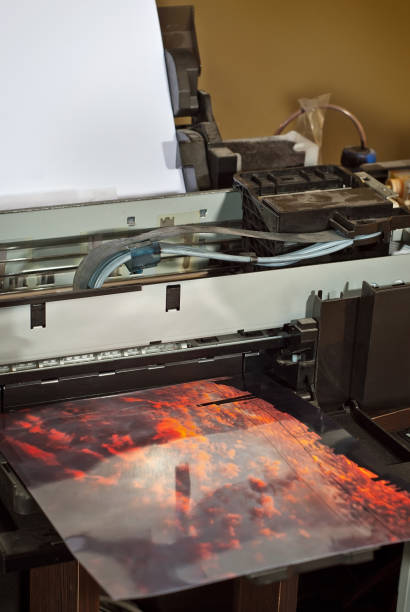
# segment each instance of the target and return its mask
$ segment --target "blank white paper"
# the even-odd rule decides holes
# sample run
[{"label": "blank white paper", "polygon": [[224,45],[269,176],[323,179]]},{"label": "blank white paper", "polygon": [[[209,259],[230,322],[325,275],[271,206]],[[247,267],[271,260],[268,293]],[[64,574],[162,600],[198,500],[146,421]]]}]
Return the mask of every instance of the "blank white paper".
[{"label": "blank white paper", "polygon": [[184,191],[182,173],[177,167],[177,145],[168,87],[158,15],[154,0],[0,0],[0,209],[56,203],[66,203],[117,197],[131,197]]}]

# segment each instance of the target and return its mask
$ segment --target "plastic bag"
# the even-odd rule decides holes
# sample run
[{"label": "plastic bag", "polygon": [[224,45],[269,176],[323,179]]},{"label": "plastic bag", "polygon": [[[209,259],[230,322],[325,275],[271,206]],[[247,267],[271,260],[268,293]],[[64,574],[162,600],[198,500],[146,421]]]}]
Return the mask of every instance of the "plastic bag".
[{"label": "plastic bag", "polygon": [[315,98],[300,98],[298,101],[300,106],[305,112],[298,118],[296,127],[297,131],[305,137],[318,145],[319,151],[319,164],[321,160],[321,150],[323,138],[323,130],[325,119],[326,110],[325,106],[329,104],[331,95],[329,94],[323,94]]}]

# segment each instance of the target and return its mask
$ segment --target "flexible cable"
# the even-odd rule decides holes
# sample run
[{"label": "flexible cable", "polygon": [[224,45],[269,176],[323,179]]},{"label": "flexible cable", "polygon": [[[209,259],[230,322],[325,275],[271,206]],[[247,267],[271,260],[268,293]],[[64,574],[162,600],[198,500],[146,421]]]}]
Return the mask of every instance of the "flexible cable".
[{"label": "flexible cable", "polygon": [[[83,259],[76,271],[73,282],[73,289],[77,291],[101,287],[101,280],[100,271],[112,261],[116,261],[118,255],[136,249],[140,245],[175,237],[197,234],[212,234],[228,236],[248,237],[274,241],[312,244],[310,243],[333,241],[337,242],[344,239],[335,230],[307,233],[286,233],[257,231],[238,228],[231,228],[220,226],[208,226],[199,224],[197,225],[186,225],[157,228],[130,238],[114,240],[102,244],[92,249],[88,255]],[[119,265],[110,268],[110,273]]]},{"label": "flexible cable", "polygon": [[[358,236],[353,239],[345,239],[337,242],[317,243],[298,250],[270,257],[256,257],[245,255],[235,255],[211,251],[204,248],[164,243],[160,244],[160,250],[162,255],[188,256],[238,263],[251,263],[264,267],[285,267],[306,260],[325,256],[352,246],[354,242],[377,237],[381,232],[373,234]],[[113,271],[120,266],[129,262],[134,257],[138,260],[138,246],[133,249],[124,249],[111,255],[95,270],[88,282],[88,288],[100,288]],[[146,251],[146,245],[140,249]]]}]

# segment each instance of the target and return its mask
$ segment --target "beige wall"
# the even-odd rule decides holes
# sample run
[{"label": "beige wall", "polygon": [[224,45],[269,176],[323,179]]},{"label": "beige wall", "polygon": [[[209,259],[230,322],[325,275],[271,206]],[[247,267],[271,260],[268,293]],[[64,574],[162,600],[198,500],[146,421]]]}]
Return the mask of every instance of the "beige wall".
[{"label": "beige wall", "polygon": [[[377,150],[379,160],[410,158],[410,0],[393,1],[383,0],[331,0],[327,2],[316,0],[158,0],[158,6],[185,4],[195,5],[197,33],[202,63],[200,87],[212,94],[215,115],[225,138],[260,136],[272,133],[279,123],[298,107],[297,98],[313,97],[322,93],[332,93],[331,102],[347,107],[361,119],[367,132],[369,144]],[[324,162],[338,162],[342,146],[359,143],[356,134],[349,121],[334,113],[328,113],[325,127]]]}]

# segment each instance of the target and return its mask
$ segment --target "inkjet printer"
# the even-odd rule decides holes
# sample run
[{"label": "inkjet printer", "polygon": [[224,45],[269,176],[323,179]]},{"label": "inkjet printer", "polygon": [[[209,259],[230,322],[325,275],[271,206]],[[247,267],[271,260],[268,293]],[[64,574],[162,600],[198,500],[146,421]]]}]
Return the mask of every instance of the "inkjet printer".
[{"label": "inkjet printer", "polygon": [[[222,142],[215,127],[207,96],[195,89],[199,65],[190,8],[160,9],[175,116],[194,115],[194,125],[178,130],[187,194],[159,197],[83,203],[0,211],[0,404],[3,413],[63,400],[106,395],[207,378],[262,372],[318,407],[363,443],[382,477],[402,482],[404,488],[410,481],[410,359],[407,343],[410,333],[409,213],[395,191],[385,184],[391,169],[367,168],[354,174],[339,166],[312,164],[310,144],[299,138],[299,146],[285,138],[256,142]],[[0,461],[0,571],[11,579],[34,567],[66,561],[72,557],[4,458]],[[188,50],[175,45],[182,27],[190,32]],[[402,602],[410,584],[403,574],[401,585]],[[300,572],[312,569],[308,563]]]}]

